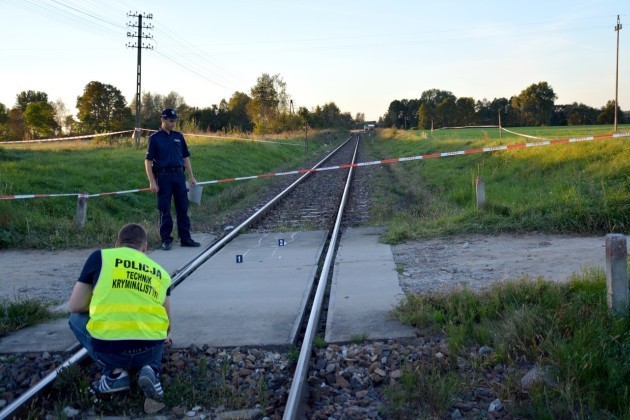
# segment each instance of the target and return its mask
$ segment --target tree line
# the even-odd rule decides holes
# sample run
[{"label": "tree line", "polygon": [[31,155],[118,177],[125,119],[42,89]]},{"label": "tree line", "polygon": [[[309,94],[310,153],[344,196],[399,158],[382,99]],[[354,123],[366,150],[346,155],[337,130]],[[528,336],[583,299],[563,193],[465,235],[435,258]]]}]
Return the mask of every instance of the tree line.
[{"label": "tree line", "polygon": [[[186,127],[205,132],[250,132],[261,134],[305,129],[342,128],[349,129],[363,123],[364,114],[358,112],[355,119],[350,113],[341,111],[333,101],[309,110],[304,106],[294,110],[285,83],[279,74],[273,75],[263,73],[248,93],[235,92],[228,100],[224,99],[218,104],[203,108],[188,106],[181,95],[173,91],[166,95],[144,92],[141,96],[141,128],[157,129],[160,125],[161,110],[165,108],[177,109],[181,121]],[[55,137],[65,135],[91,134],[134,129],[136,119],[136,97],[128,104],[120,90],[114,86],[96,81],[91,81],[86,85],[82,94],[77,97],[76,107],[77,111],[76,118],[69,113],[64,103],[60,99],[52,103],[45,92],[29,90],[17,93],[15,105],[10,109],[0,102],[0,140],[22,140]]]},{"label": "tree line", "polygon": [[[531,85],[511,98],[496,98],[491,101],[484,99],[475,101],[472,97],[457,97],[450,91],[435,89],[423,91],[419,99],[405,99],[392,101],[386,114],[379,119],[379,124],[388,127],[425,129],[474,125],[494,125],[511,126],[548,126],[610,124],[614,123],[615,101],[610,99],[603,108],[597,109],[578,102],[564,105],[555,105],[557,96],[550,85],[544,81]],[[623,112],[617,107],[617,123],[624,123],[626,118]]]}]

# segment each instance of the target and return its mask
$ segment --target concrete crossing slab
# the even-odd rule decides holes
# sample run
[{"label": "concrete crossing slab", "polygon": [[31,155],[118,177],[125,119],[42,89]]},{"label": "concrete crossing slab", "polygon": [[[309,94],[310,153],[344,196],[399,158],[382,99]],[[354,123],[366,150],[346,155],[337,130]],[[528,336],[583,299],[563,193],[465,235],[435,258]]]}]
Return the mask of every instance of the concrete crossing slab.
[{"label": "concrete crossing slab", "polygon": [[[0,353],[13,353],[50,351],[61,352],[69,351],[78,344],[68,325],[67,315],[59,319],[22,329],[10,335],[0,339]],[[147,253],[150,257],[162,265],[170,274],[182,266],[201,248],[181,248],[175,241],[173,247],[170,251],[156,250]],[[215,241],[215,236],[207,234],[194,234],[193,239],[200,242],[202,247],[206,247]],[[55,310],[62,313],[68,310],[65,302]],[[83,266],[84,261],[79,262]]]},{"label": "concrete crossing slab", "polygon": [[416,336],[415,329],[390,318],[389,313],[404,294],[400,286],[392,252],[390,246],[378,242],[382,228],[348,228],[342,235],[336,256],[331,291],[331,299],[328,311],[325,342],[349,342],[361,338],[371,340],[397,338],[411,338]]},{"label": "concrete crossing slab", "polygon": [[311,231],[241,235],[227,245],[176,288],[171,297],[171,312],[173,321],[172,334],[174,346],[185,347],[191,344],[206,344],[226,347],[256,345],[273,345],[284,346],[293,344],[317,270],[318,263],[327,235],[326,231]]},{"label": "concrete crossing slab", "polygon": [[[175,347],[207,344],[218,347],[291,345],[295,339],[316,274],[319,260],[328,233],[324,231],[313,231],[241,235],[227,245],[180,284],[171,294],[172,335]],[[349,228],[342,235],[335,264],[325,341],[330,342],[350,342],[361,336],[371,340],[415,336],[414,330],[389,318],[389,312],[402,296],[390,246],[378,243],[379,228],[355,229]],[[19,331],[0,340],[0,353],[39,351],[67,351],[75,345],[76,341],[64,318]],[[148,254],[171,273],[181,268],[200,248],[181,248],[175,244],[171,251],[156,250]],[[211,235],[198,234],[193,237],[207,247],[215,238]]]}]

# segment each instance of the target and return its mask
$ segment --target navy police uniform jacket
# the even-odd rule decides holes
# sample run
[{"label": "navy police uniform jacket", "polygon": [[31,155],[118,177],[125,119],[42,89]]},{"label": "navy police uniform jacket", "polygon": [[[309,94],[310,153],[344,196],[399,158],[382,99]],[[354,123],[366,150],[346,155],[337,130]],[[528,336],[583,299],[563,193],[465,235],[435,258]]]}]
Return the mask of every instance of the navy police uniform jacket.
[{"label": "navy police uniform jacket", "polygon": [[177,131],[171,131],[170,134],[161,129],[151,135],[149,139],[148,147],[145,159],[153,161],[154,168],[184,168],[184,158],[191,156],[183,135]]}]

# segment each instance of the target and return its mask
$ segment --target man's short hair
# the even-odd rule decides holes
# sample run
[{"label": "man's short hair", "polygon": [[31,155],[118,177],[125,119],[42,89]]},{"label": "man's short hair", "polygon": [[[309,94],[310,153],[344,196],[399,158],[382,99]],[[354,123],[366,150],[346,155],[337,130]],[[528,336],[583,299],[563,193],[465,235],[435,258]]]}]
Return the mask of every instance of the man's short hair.
[{"label": "man's short hair", "polygon": [[141,249],[143,245],[147,242],[147,235],[145,230],[140,224],[131,223],[122,227],[119,232],[117,241],[120,246],[130,246],[136,249]]}]

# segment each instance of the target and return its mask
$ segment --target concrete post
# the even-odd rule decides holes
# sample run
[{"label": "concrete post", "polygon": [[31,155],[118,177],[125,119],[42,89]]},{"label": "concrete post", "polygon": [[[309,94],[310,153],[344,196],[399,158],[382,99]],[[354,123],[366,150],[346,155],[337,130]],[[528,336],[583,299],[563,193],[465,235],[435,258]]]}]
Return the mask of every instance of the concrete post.
[{"label": "concrete post", "polygon": [[84,193],[80,193],[78,196],[77,207],[75,219],[75,226],[82,229],[85,225],[87,216],[88,194]]},{"label": "concrete post", "polygon": [[620,234],[608,234],[606,237],[606,274],[608,307],[618,316],[628,316],[629,303],[628,264],[628,255],[626,239],[624,235]]},{"label": "concrete post", "polygon": [[477,176],[475,181],[476,185],[476,192],[477,208],[479,209],[484,207],[485,205],[485,188],[483,180],[481,176]]}]

